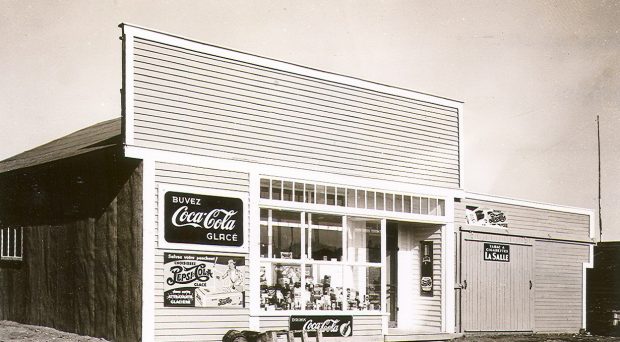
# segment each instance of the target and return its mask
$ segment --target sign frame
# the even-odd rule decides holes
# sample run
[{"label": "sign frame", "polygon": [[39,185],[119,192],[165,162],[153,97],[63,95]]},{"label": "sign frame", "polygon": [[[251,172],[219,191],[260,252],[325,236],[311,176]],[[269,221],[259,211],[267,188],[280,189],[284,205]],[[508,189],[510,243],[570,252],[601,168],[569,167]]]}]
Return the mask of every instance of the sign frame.
[{"label": "sign frame", "polygon": [[[158,248],[166,249],[192,251],[223,253],[248,253],[249,239],[249,209],[248,205],[249,201],[249,192],[210,189],[188,186],[166,185],[159,184],[157,201],[158,209],[157,225],[158,241]],[[243,244],[240,246],[223,246],[204,244],[180,243],[166,241],[165,236],[165,194],[168,192],[177,192],[200,195],[224,197],[239,199],[242,201],[243,213]]]}]

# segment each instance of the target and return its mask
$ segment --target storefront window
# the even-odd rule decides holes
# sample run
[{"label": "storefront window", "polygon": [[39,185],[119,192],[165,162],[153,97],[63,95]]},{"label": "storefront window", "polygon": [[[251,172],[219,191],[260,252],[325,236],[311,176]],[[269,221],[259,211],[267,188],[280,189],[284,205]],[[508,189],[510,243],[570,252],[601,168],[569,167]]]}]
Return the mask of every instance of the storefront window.
[{"label": "storefront window", "polygon": [[381,263],[381,228],[380,221],[376,220],[354,219],[349,219],[348,224],[348,242],[347,253],[348,261],[352,262],[377,263]]},{"label": "storefront window", "polygon": [[313,260],[337,261],[341,261],[342,255],[342,216],[335,215],[317,214],[308,213],[306,221],[308,228],[306,232],[306,250]]},{"label": "storefront window", "polygon": [[267,311],[290,310],[381,310],[381,221],[377,219],[368,219],[313,212],[281,210],[263,208],[260,212],[260,238],[261,270],[260,283],[261,309]]},{"label": "storefront window", "polygon": [[261,254],[264,257],[270,256],[274,258],[293,259],[301,259],[301,217],[299,212],[286,211],[282,210],[273,210],[261,209]]},{"label": "storefront window", "polygon": [[381,267],[353,266],[346,266],[344,273],[344,306],[345,310],[360,310],[381,311]]},{"label": "storefront window", "polygon": [[313,264],[305,266],[305,290],[302,296],[303,300],[303,307],[307,310],[343,310],[343,290],[342,265],[336,265]]},{"label": "storefront window", "polygon": [[282,263],[262,263],[260,270],[261,308],[266,311],[279,310],[298,310],[302,309],[301,302],[302,304],[301,273],[301,267],[298,265],[293,265]]}]

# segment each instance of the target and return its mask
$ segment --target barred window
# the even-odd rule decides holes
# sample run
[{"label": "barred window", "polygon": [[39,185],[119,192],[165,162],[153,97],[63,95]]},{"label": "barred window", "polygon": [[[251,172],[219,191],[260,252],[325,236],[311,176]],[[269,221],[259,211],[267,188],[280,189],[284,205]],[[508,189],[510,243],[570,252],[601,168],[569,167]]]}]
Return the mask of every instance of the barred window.
[{"label": "barred window", "polygon": [[20,227],[9,227],[5,228],[0,228],[0,260],[12,260],[21,261],[23,256],[23,229]]}]

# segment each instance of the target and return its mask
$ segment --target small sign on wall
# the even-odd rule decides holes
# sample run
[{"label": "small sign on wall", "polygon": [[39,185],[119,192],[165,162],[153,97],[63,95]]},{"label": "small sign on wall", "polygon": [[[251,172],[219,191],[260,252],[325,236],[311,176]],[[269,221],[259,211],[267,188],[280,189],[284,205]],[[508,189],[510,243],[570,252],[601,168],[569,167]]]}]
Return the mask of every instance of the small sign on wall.
[{"label": "small sign on wall", "polygon": [[506,244],[492,243],[484,243],[484,260],[487,261],[510,262],[510,246]]},{"label": "small sign on wall", "polygon": [[433,296],[433,241],[421,241],[421,272],[420,287],[422,296]]},{"label": "small sign on wall", "polygon": [[238,247],[244,244],[243,201],[239,198],[215,196],[183,192],[167,191],[164,195],[164,238],[166,242],[171,243],[195,244],[204,245]]},{"label": "small sign on wall", "polygon": [[508,228],[508,224],[506,215],[503,211],[495,209],[478,207],[474,206],[466,206],[466,220],[468,225],[484,226],[495,227]]},{"label": "small sign on wall", "polygon": [[246,269],[244,257],[201,254],[177,253],[165,253],[164,254],[164,307],[236,307],[240,308],[245,307],[245,279]]},{"label": "small sign on wall", "polygon": [[352,335],[353,331],[353,320],[352,316],[322,315],[324,316],[291,316],[289,322],[289,330],[302,330],[307,332],[310,337],[316,336],[316,332],[320,330],[325,337],[348,337]]}]

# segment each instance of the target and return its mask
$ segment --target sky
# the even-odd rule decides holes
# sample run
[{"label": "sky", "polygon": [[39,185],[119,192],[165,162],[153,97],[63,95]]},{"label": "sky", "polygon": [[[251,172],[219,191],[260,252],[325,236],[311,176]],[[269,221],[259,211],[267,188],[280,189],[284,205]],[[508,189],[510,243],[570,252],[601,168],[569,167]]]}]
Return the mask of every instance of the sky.
[{"label": "sky", "polygon": [[620,191],[620,159],[614,147],[620,145],[620,1],[227,1],[26,1],[0,0],[0,126],[0,160],[37,146],[103,120],[120,117],[121,58],[120,23],[130,23],[232,49],[328,71],[459,100],[464,102],[464,188],[468,191],[592,209],[598,209],[597,114],[600,118],[603,241],[620,240],[620,202],[617,195]]}]

